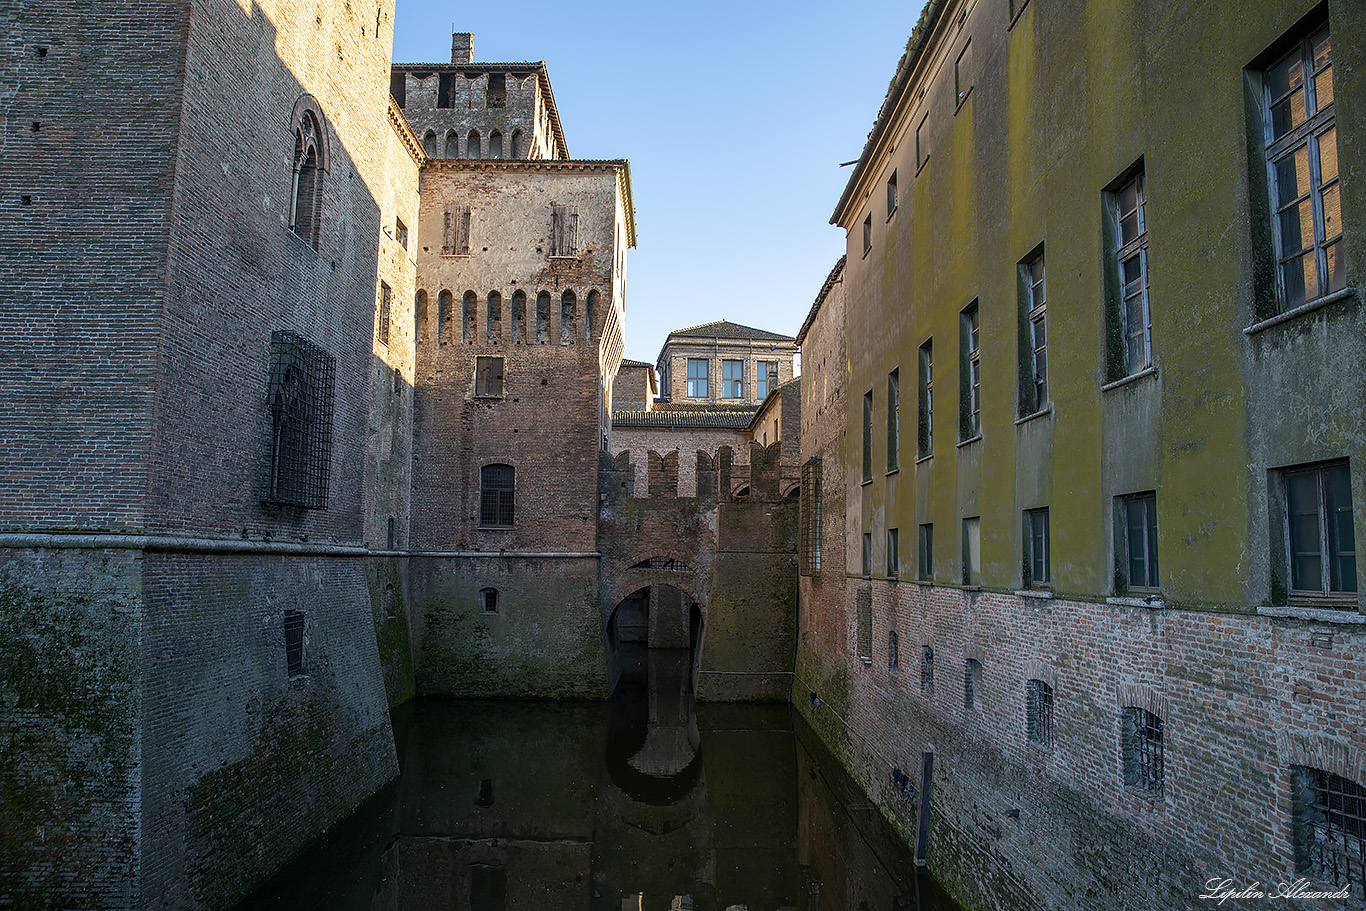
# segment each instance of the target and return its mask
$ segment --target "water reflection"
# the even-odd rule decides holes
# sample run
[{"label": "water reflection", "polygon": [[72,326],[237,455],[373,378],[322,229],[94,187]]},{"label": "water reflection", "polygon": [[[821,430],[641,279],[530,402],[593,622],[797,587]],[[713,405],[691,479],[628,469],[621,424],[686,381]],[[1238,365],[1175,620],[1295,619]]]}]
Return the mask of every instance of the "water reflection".
[{"label": "water reflection", "polygon": [[609,703],[461,702],[416,701],[394,713],[402,775],[243,903],[240,908],[516,911],[566,908],[593,911],[778,911],[953,911],[954,907],[928,879],[917,879],[912,857],[788,706],[693,705],[688,652],[641,648],[626,659],[615,698]]}]

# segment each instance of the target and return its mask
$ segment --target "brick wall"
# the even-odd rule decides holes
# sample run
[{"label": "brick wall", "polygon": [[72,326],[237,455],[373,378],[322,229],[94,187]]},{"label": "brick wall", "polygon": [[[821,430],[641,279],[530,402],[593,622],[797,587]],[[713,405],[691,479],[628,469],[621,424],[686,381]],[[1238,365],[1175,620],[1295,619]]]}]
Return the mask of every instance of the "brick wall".
[{"label": "brick wall", "polygon": [[[738,404],[756,404],[763,399],[757,394],[757,361],[778,361],[778,384],[793,379],[793,359],[796,349],[792,343],[725,339],[681,338],[669,339],[660,355],[660,394],[668,400],[676,402],[703,401]],[[722,398],[722,360],[739,360],[743,362],[743,396],[739,398]],[[706,398],[688,397],[688,362],[689,358],[708,360],[708,392]]]}]

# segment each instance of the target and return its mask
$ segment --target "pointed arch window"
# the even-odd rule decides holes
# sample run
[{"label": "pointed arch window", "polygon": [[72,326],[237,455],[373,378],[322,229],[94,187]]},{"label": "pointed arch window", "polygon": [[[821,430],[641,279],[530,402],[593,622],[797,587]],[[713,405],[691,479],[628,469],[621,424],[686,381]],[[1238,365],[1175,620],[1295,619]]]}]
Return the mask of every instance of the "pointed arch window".
[{"label": "pointed arch window", "polygon": [[289,221],[290,229],[316,249],[319,242],[323,183],[330,166],[327,136],[321,111],[313,97],[305,94],[296,104],[292,120],[294,142]]}]

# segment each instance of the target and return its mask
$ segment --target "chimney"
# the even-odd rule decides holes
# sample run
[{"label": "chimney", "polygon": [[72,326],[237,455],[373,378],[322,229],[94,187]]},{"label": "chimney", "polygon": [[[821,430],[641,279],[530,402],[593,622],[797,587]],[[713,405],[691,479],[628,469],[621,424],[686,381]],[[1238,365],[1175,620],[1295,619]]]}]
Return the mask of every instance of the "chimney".
[{"label": "chimney", "polygon": [[452,64],[468,64],[472,62],[473,44],[473,33],[453,33],[451,59]]}]

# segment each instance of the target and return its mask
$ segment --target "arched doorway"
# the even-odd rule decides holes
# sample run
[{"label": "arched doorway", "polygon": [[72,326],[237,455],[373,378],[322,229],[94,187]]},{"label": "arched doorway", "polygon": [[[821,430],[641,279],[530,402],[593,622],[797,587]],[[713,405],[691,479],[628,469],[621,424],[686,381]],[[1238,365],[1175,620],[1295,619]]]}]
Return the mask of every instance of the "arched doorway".
[{"label": "arched doorway", "polygon": [[690,689],[695,677],[705,625],[703,609],[689,592],[668,583],[652,583],[641,586],[620,599],[606,621],[610,688],[615,691],[624,674],[643,681],[650,651],[656,667],[663,661],[674,661],[686,669],[686,676]]}]

